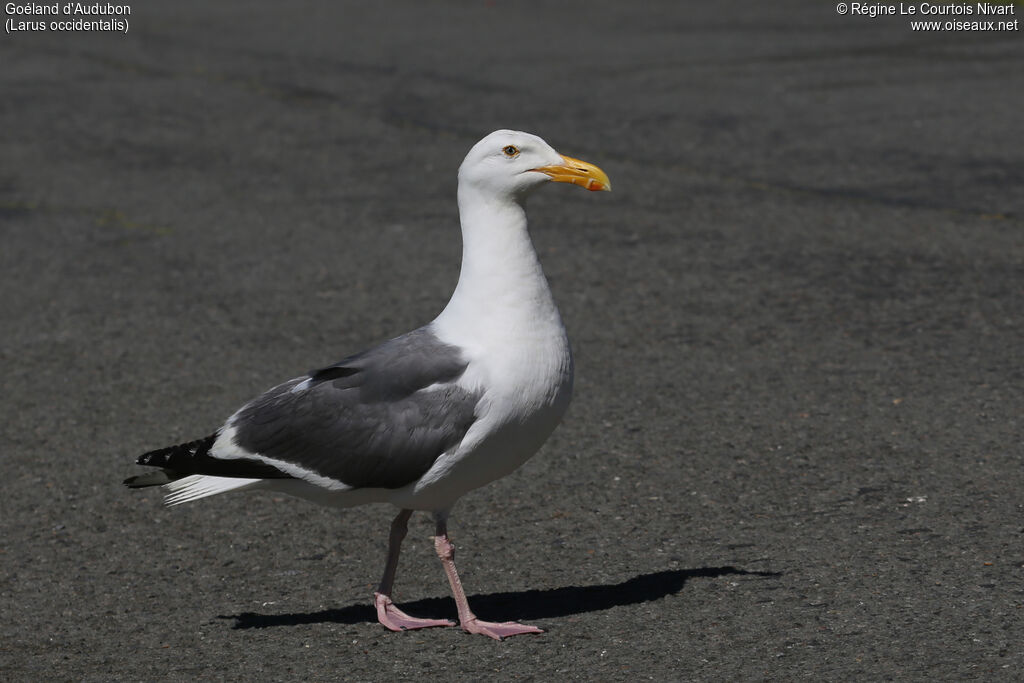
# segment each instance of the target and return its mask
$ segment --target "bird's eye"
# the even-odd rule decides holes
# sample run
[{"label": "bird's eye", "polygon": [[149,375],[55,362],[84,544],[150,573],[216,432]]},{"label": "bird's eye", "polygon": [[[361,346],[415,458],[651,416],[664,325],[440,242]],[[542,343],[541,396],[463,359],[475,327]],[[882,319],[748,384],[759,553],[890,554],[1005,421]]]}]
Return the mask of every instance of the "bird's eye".
[{"label": "bird's eye", "polygon": [[520,150],[516,147],[512,145],[508,145],[503,148],[503,152],[507,157],[512,158],[516,156],[520,153]]}]

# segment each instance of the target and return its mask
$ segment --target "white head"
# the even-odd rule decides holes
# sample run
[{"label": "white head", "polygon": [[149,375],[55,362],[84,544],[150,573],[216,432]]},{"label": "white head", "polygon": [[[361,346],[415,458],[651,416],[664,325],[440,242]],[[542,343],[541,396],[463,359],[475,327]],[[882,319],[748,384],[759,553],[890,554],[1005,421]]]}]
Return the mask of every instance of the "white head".
[{"label": "white head", "polygon": [[519,199],[531,190],[548,181],[565,182],[579,185],[593,191],[612,189],[608,177],[600,168],[589,163],[561,155],[538,136],[523,132],[507,130],[499,130],[490,134],[474,145],[461,165],[458,174],[460,187],[469,187],[486,192]]}]

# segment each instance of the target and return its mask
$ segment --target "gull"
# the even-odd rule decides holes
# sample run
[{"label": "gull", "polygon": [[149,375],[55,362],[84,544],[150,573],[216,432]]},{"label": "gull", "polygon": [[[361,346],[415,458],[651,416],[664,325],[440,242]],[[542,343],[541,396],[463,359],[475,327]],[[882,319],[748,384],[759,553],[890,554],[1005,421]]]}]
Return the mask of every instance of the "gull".
[{"label": "gull", "polygon": [[562,419],[572,394],[573,360],[567,334],[528,232],[524,201],[533,190],[549,182],[570,183],[593,191],[610,190],[609,178],[598,166],[559,154],[540,137],[519,131],[497,130],[473,146],[458,170],[458,200],[463,246],[459,281],[447,305],[431,323],[335,363],[278,385],[241,407],[208,437],[146,453],[136,463],[158,469],[125,480],[130,488],[163,485],[169,506],[231,491],[273,490],[339,509],[370,503],[389,503],[400,509],[390,526],[387,560],[374,600],[379,623],[394,631],[456,625],[450,620],[412,617],[393,604],[392,595],[401,546],[413,511],[431,512],[436,525],[434,545],[450,585],[462,630],[495,638],[542,632],[538,627],[511,622],[486,622],[472,613],[454,563],[455,549],[446,529],[450,511],[461,495],[511,473],[536,453]]}]

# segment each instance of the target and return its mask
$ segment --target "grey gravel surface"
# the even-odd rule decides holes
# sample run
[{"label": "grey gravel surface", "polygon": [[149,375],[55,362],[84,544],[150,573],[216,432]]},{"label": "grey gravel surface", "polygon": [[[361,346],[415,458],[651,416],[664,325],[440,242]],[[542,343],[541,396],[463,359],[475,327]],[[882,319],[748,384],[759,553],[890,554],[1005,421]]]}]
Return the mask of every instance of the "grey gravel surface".
[{"label": "grey gravel surface", "polygon": [[[839,16],[831,3],[465,2],[314,3],[200,2],[133,3],[128,33],[8,33],[0,37],[0,369],[3,381],[0,516],[0,678],[7,680],[723,680],[1021,679],[1024,662],[1024,468],[1022,464],[1024,228],[1024,54],[1021,31],[917,33],[905,17]],[[447,628],[394,634],[375,624],[369,601],[382,567],[391,510],[377,506],[338,512],[267,494],[224,496],[168,510],[155,493],[123,489],[137,453],[206,434],[242,402],[277,382],[424,323],[442,308],[459,272],[455,170],[473,141],[499,126],[535,131],[561,151],[602,165],[615,183],[611,195],[547,186],[530,203],[532,231],[577,353],[577,390],[569,416],[538,456],[513,475],[463,498],[451,523],[466,587],[481,617],[535,622],[547,633],[495,642]],[[454,615],[425,515],[414,517],[398,578],[398,600],[416,615]]]}]

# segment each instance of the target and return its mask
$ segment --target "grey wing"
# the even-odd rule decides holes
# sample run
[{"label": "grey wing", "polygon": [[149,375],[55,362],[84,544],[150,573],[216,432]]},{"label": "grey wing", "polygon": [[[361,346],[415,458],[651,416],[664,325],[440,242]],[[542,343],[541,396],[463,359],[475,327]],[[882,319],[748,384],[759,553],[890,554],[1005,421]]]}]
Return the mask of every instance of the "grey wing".
[{"label": "grey wing", "polygon": [[427,472],[438,457],[459,443],[475,419],[475,410],[479,397],[456,385],[467,364],[458,348],[439,341],[427,327],[389,341],[377,347],[271,389],[236,413],[229,426],[235,427],[234,444],[272,464],[276,461],[354,487],[398,488],[412,482]]}]

